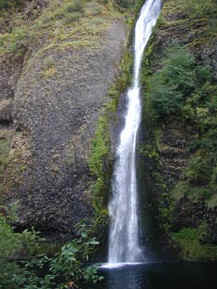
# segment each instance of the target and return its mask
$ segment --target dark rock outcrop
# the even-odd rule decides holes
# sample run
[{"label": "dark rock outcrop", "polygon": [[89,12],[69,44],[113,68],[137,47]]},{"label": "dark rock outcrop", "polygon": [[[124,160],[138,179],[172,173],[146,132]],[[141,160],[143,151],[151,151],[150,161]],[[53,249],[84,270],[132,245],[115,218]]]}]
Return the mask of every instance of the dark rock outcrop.
[{"label": "dark rock outcrop", "polygon": [[[107,92],[115,79],[126,42],[126,26],[123,21],[114,19],[101,35],[96,47],[83,46],[79,48],[67,48],[63,50],[49,49],[44,52],[35,54],[26,61],[20,78],[16,86],[13,107],[13,122],[17,131],[14,138],[10,155],[11,160],[5,174],[4,183],[8,204],[18,201],[18,210],[19,220],[17,225],[23,227],[34,226],[42,231],[64,233],[73,231],[73,226],[83,218],[89,217],[92,213],[90,185],[92,180],[87,163],[90,151],[91,141],[94,136],[98,118],[103,111],[104,104],[108,102]],[[2,117],[10,119],[10,113],[2,112]],[[15,170],[19,171],[15,179]]]}]

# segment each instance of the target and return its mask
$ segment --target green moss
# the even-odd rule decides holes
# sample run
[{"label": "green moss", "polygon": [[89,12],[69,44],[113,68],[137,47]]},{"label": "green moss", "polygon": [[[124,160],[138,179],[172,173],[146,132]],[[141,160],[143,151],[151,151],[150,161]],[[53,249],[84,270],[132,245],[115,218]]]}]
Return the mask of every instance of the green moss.
[{"label": "green moss", "polygon": [[[91,47],[92,46],[96,47],[96,43],[99,43],[101,39],[101,34],[114,20],[123,17],[113,5],[100,3],[100,1],[91,1],[91,2],[84,0],[83,1],[75,0],[71,1],[67,0],[62,1],[60,6],[60,2],[56,0],[54,1],[49,1],[49,5],[41,11],[33,21],[26,21],[25,11],[14,12],[12,9],[10,12],[13,16],[13,22],[9,31],[0,34],[0,55],[4,55],[9,53],[13,55],[22,54],[30,47],[36,46],[39,40],[46,43],[47,47],[60,47],[64,48],[64,45],[70,43],[73,48],[84,46],[83,43],[87,46]],[[11,20],[5,13],[5,16],[5,23]],[[98,22],[95,18],[97,14]],[[99,26],[99,18],[101,22]],[[73,42],[77,42],[75,46]],[[41,48],[44,49],[45,45]]]},{"label": "green moss", "polygon": [[27,37],[28,39],[29,32],[27,28],[28,27],[16,27],[18,28],[14,28],[12,33],[1,34],[0,37],[0,55],[6,53],[15,53],[16,51],[20,51],[24,46],[25,48]]},{"label": "green moss", "polygon": [[208,208],[211,209],[216,208],[217,206],[217,194],[215,194],[209,198],[206,202]]},{"label": "green moss", "polygon": [[92,187],[93,195],[93,205],[97,212],[101,211],[106,210],[110,187],[110,183],[112,171],[113,159],[111,152],[111,145],[110,126],[115,124],[117,108],[118,106],[120,94],[124,91],[129,84],[131,79],[132,57],[127,51],[121,61],[120,70],[120,74],[118,78],[108,92],[108,96],[110,99],[105,106],[103,114],[99,118],[95,136],[92,141],[91,150],[90,156],[88,162],[89,168],[92,174],[96,178],[95,182]]},{"label": "green moss", "polygon": [[12,1],[12,4],[11,1],[7,0],[0,0],[0,10],[3,9],[7,9],[9,8],[18,6],[20,3],[21,5],[21,1],[20,0],[16,0]]},{"label": "green moss", "polygon": [[48,22],[52,23],[55,19],[56,21],[60,20],[63,20],[65,24],[66,20],[67,19],[72,18],[74,17],[79,19],[81,16],[83,12],[84,6],[84,1],[81,1],[75,0],[71,2],[64,1],[63,5],[58,7],[57,5],[56,8],[53,12],[48,14],[47,16],[43,18],[43,22],[45,23]]},{"label": "green moss", "polygon": [[106,190],[106,185],[105,180],[107,174],[108,164],[109,147],[110,143],[108,132],[108,123],[105,117],[100,117],[98,122],[98,126],[96,132],[95,137],[92,142],[91,157],[90,155],[89,162],[89,167],[92,174],[96,176],[96,182],[95,182],[93,190],[95,195],[94,198],[95,204],[95,208],[102,205],[103,201],[104,194]]},{"label": "green moss", "polygon": [[10,140],[6,138],[2,138],[4,139],[0,139],[0,176],[4,174],[4,171],[8,163],[8,156],[10,148]]}]

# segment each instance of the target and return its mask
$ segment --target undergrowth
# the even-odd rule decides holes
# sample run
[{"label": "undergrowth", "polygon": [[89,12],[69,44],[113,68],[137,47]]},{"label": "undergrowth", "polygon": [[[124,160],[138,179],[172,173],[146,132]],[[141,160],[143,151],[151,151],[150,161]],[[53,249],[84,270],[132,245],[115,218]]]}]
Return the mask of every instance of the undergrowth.
[{"label": "undergrowth", "polygon": [[200,239],[203,237],[203,234],[206,234],[206,224],[202,224],[197,228],[184,228],[179,231],[180,232],[174,233],[172,235],[172,239],[177,243],[181,250],[181,254],[184,259],[189,260],[208,260],[206,259],[212,260],[216,260],[217,256],[217,246],[216,246],[209,244],[203,244]]},{"label": "undergrowth", "polygon": [[81,282],[87,284],[93,284],[98,282],[103,278],[98,274],[96,266],[85,266],[83,265],[89,261],[99,243],[92,235],[92,229],[84,223],[77,226],[77,237],[65,244],[51,256],[46,255],[45,253],[41,254],[41,248],[43,241],[39,234],[33,230],[25,230],[20,233],[16,233],[12,227],[8,222],[7,218],[0,214],[0,272],[0,288],[16,289],[18,288],[33,289],[40,289],[38,288],[48,289],[57,288],[55,289],[71,288],[72,283],[76,288]]}]

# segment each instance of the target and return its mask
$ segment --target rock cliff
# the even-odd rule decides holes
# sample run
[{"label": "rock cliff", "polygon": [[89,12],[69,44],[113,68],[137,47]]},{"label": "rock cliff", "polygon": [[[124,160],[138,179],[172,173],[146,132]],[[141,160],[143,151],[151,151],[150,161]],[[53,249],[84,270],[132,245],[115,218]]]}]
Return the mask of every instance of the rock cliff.
[{"label": "rock cliff", "polygon": [[[2,140],[8,144],[7,152],[2,152],[2,159],[7,154],[7,159],[3,165],[4,176],[0,176],[3,183],[1,190],[8,205],[17,204],[18,218],[17,225],[23,227],[33,226],[48,233],[64,233],[73,231],[73,225],[92,215],[91,194],[90,185],[93,180],[88,167],[88,161],[92,138],[94,137],[98,119],[103,112],[105,103],[109,102],[108,91],[118,75],[120,62],[126,47],[127,37],[127,26],[124,22],[123,17],[113,6],[94,1],[80,5],[78,0],[73,2],[64,1],[61,7],[58,1],[46,1],[39,8],[36,4],[35,12],[37,18],[31,20],[29,29],[35,32],[38,39],[33,38],[29,43],[29,31],[22,40],[16,40],[17,49],[11,52],[6,41],[0,59],[0,64],[7,68],[1,72],[0,116]],[[23,19],[22,28],[24,33],[26,23]]]},{"label": "rock cliff", "polygon": [[153,37],[146,52],[143,69],[144,93],[144,126],[149,132],[149,139],[143,147],[143,155],[153,161],[150,173],[153,186],[153,195],[158,199],[159,221],[170,240],[170,244],[180,249],[180,257],[190,260],[216,260],[217,256],[216,197],[216,125],[216,75],[217,35],[215,23],[217,8],[215,1],[201,1],[169,0],[164,3],[163,10]]}]

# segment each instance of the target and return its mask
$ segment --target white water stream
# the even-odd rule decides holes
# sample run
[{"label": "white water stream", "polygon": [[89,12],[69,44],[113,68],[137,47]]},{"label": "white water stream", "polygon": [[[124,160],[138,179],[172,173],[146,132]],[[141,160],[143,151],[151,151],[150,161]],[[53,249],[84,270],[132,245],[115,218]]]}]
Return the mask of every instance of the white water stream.
[{"label": "white water stream", "polygon": [[137,188],[136,167],[135,159],[136,153],[136,145],[137,135],[141,119],[141,115],[142,107],[140,97],[140,85],[139,80],[141,63],[144,50],[151,35],[152,29],[156,23],[161,7],[161,0],[146,0],[141,10],[140,15],[137,21],[135,29],[134,58],[134,68],[132,85],[127,92],[127,99],[128,103],[125,118],[125,123],[120,135],[120,139],[116,154],[116,160],[114,170],[112,188],[113,195],[109,205],[109,212],[111,220],[109,239],[109,246],[108,265],[112,265],[143,262],[144,260],[144,255],[139,242],[139,227],[138,204]]}]

